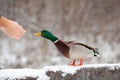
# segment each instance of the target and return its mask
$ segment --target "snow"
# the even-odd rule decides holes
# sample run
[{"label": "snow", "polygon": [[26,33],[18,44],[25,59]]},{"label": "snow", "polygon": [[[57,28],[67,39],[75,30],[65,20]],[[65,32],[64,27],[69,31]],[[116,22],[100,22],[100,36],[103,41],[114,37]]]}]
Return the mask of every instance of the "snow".
[{"label": "snow", "polygon": [[46,71],[54,71],[54,72],[58,71],[62,71],[64,76],[66,75],[64,74],[70,73],[68,74],[73,74],[77,72],[75,71],[85,68],[99,68],[106,67],[111,70],[114,70],[115,68],[118,69],[120,68],[120,64],[88,64],[90,65],[76,66],[70,66],[66,65],[56,66],[49,66],[42,68]]},{"label": "snow", "polygon": [[20,79],[20,78],[24,79],[22,78],[30,77],[37,78],[37,80],[50,80],[50,79],[46,74],[47,71],[51,71],[55,72],[58,71],[62,71],[63,74],[61,75],[64,76],[68,73],[71,74],[73,74],[78,70],[86,68],[100,68],[105,67],[111,70],[118,69],[120,68],[120,64],[88,64],[90,65],[76,66],[71,66],[65,65],[51,66],[47,66],[41,69],[33,69],[29,68],[21,69],[1,69],[0,72],[0,80],[4,80],[9,78],[7,77],[11,78],[9,80],[15,79],[16,78]]},{"label": "snow", "polygon": [[38,80],[49,80],[49,76],[48,78],[45,74],[45,71],[43,70],[27,69],[28,68],[24,69],[8,69],[0,70],[0,80],[4,80],[9,77],[10,79],[11,80],[16,78],[20,79],[21,78],[30,77],[37,78],[38,76]]},{"label": "snow", "polygon": [[73,74],[77,71],[76,70],[80,69],[80,66],[75,66],[77,67],[65,65],[60,65],[62,66],[49,66],[42,68],[46,71],[52,71],[56,72],[57,71],[61,71],[65,73],[68,73]]}]

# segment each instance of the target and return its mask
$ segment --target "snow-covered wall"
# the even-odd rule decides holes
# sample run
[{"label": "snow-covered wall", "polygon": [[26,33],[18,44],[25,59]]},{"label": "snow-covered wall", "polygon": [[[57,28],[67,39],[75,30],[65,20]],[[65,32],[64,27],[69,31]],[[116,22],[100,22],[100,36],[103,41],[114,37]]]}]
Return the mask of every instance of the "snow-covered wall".
[{"label": "snow-covered wall", "polygon": [[47,66],[41,69],[31,69],[30,68],[24,69],[6,69],[0,70],[0,80],[119,80],[120,78],[120,64],[98,64],[100,65],[96,64],[90,64],[92,65],[76,66],[77,67],[65,65],[59,66],[61,65],[57,66]]},{"label": "snow-covered wall", "polygon": [[62,40],[73,40],[85,43],[95,47],[99,48],[102,55],[102,57],[96,59],[96,58],[88,60],[85,60],[85,64],[92,63],[119,63],[120,61],[120,8],[120,1],[118,0],[67,0],[63,1],[63,0],[12,0],[0,0],[0,14],[6,17],[16,21],[22,26],[26,29],[26,33],[20,41],[12,40],[8,38],[7,37],[4,33],[0,31],[0,66],[4,68],[28,67],[37,68],[47,65],[66,64],[68,64],[72,61],[60,56],[57,50],[53,44],[49,41],[45,39],[36,37],[33,36],[33,33],[45,29],[49,30]]}]

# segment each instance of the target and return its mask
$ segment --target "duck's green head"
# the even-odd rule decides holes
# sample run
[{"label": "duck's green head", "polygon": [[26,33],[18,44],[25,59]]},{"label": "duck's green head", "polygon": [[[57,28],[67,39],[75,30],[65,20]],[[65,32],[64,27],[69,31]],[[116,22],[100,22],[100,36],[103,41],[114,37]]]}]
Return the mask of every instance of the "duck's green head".
[{"label": "duck's green head", "polygon": [[59,38],[56,37],[50,32],[46,30],[43,30],[41,31],[33,34],[36,36],[41,36],[52,41],[53,42],[57,40]]}]

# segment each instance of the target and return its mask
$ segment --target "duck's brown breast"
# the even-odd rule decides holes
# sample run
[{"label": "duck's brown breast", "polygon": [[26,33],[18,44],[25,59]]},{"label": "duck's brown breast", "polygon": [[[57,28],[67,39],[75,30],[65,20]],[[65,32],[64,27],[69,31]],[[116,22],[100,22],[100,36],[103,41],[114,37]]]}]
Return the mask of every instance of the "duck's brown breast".
[{"label": "duck's brown breast", "polygon": [[69,55],[69,46],[65,44],[65,43],[60,40],[58,40],[58,41],[54,43],[57,48],[58,49],[60,53],[62,53],[65,57],[70,58]]}]

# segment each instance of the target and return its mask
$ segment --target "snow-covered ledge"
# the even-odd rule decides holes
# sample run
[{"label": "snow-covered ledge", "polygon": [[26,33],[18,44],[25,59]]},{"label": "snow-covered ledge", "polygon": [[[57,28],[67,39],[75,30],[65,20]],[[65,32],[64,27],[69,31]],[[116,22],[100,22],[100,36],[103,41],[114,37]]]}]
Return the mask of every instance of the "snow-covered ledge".
[{"label": "snow-covered ledge", "polygon": [[0,72],[0,80],[120,80],[120,64],[90,64],[92,65],[88,65],[78,66],[76,67],[64,65],[56,66],[48,66],[41,69],[40,70],[36,69],[27,69],[29,68],[21,69],[1,69]]}]

